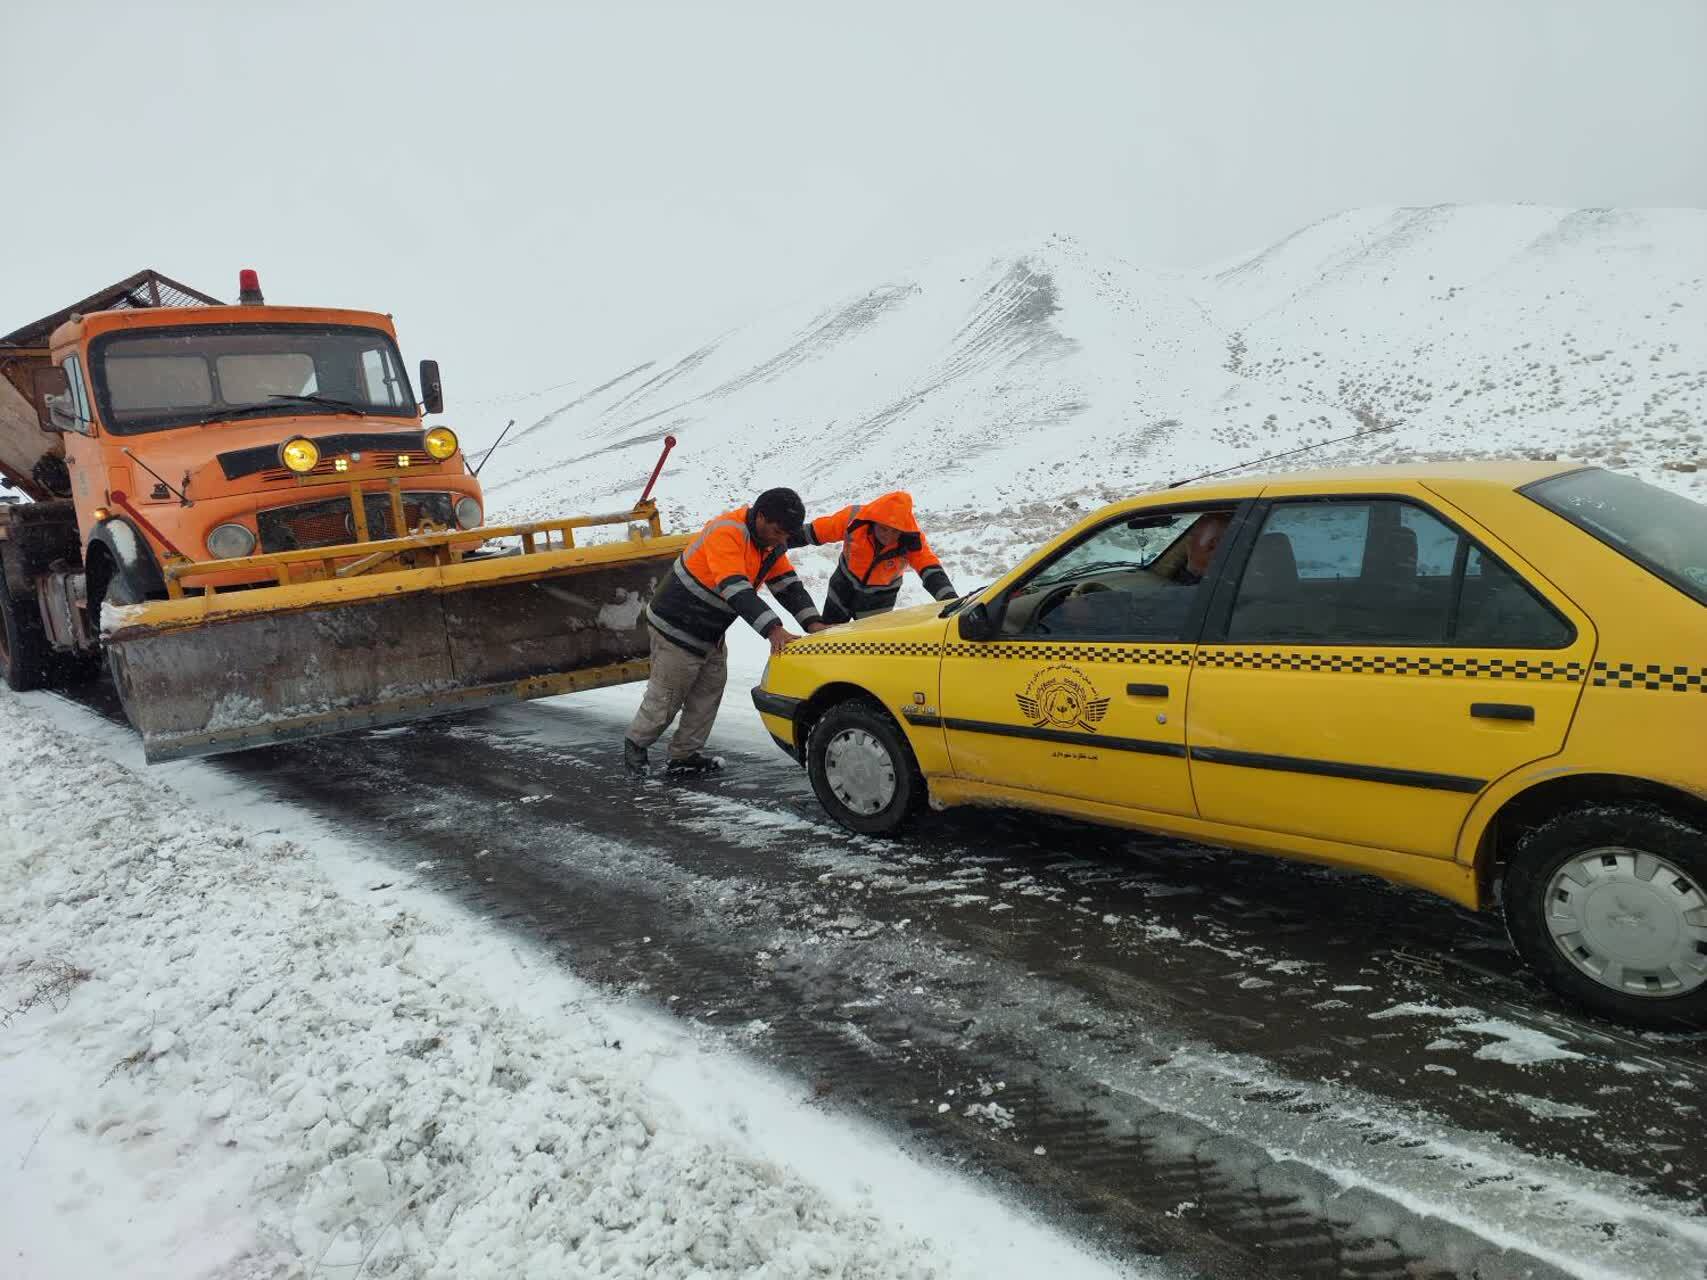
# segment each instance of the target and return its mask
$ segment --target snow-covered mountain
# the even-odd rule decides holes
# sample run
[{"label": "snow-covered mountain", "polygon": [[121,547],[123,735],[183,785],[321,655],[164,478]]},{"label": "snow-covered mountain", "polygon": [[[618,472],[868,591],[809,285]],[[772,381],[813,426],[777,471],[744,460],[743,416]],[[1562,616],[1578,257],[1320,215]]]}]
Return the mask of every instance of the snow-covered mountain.
[{"label": "snow-covered mountain", "polygon": [[[775,483],[796,486],[814,509],[896,487],[909,487],[927,511],[1044,513],[1384,424],[1393,431],[1312,453],[1306,461],[1555,453],[1615,464],[1699,493],[1707,465],[1707,211],[1556,210],[1521,205],[1352,211],[1312,225],[1259,253],[1197,273],[1158,272],[1092,254],[1070,238],[947,259],[824,303],[784,310],[694,347],[481,411],[519,421],[483,475],[494,512],[514,519],[617,506],[638,494],[667,434],[679,437],[660,491],[675,523],[689,523]],[[497,428],[488,418],[469,433],[490,440]]]}]

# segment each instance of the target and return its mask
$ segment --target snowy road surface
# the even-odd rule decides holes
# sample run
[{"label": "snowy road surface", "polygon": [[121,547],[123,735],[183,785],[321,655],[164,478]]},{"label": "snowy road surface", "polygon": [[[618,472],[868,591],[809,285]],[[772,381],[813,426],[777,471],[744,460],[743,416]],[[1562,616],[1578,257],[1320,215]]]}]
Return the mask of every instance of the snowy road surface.
[{"label": "snowy road surface", "polygon": [[[476,948],[485,991],[524,985],[521,1008],[453,1004],[432,1036],[404,1027],[414,995],[396,989],[384,1024],[333,1005],[312,1034],[336,1033],[334,1084],[385,1094],[376,1072],[411,1083],[361,1150],[388,1154],[348,1168],[331,1085],[319,1087],[328,1131],[312,1142],[291,1130],[294,1064],[247,1065],[259,1103],[229,1159],[238,1168],[250,1136],[276,1163],[224,1179],[289,1208],[291,1246],[369,1268],[490,1237],[525,1258],[536,1213],[505,1164],[519,1158],[501,1105],[460,1131],[432,1118],[456,1101],[445,1080],[608,1078],[641,1110],[670,1094],[696,1137],[667,1124],[626,1158],[657,1161],[637,1179],[688,1177],[712,1159],[732,1162],[727,1197],[761,1218],[789,1205],[789,1229],[727,1247],[771,1249],[780,1276],[814,1255],[850,1274],[1032,1274],[1040,1250],[1056,1274],[1097,1274],[1109,1265],[1014,1220],[1012,1242],[981,1241],[976,1211],[941,1219],[917,1187],[981,1186],[1077,1238],[1157,1275],[1707,1275],[1706,1165],[1698,1139],[1707,1050],[1702,1038],[1629,1033],[1564,1010],[1520,971],[1495,922],[1369,879],[1018,816],[939,815],[903,845],[851,837],[822,818],[798,769],[770,745],[745,700],[759,660],[741,637],[715,746],[735,767],[722,779],[685,785],[625,781],[614,748],[638,691],[615,689],[471,717],[147,771],[191,822],[274,830],[308,849],[358,843],[372,863],[320,852],[337,897],[304,936],[334,989],[375,967],[406,983],[408,947],[383,940],[387,918],[436,949],[432,981],[455,988],[454,948]],[[117,1080],[65,1101],[73,1115],[26,1118],[121,1155],[139,1125],[176,1133],[171,1107],[144,1119],[111,1098],[183,1049],[152,1056],[149,1005],[198,966],[157,955],[123,1022],[86,1041],[97,1073],[143,1049]],[[140,770],[127,733],[53,697],[30,697],[28,711],[97,746],[104,776]],[[732,1103],[706,1073],[723,1072],[743,1099],[754,1086],[718,1045],[771,1069],[776,1104]],[[916,1183],[873,1172],[862,1200],[834,1144],[863,1143],[861,1164],[890,1159]],[[628,994],[620,1009],[579,986],[570,1012],[534,996],[549,976]],[[630,1064],[638,1044],[686,1063],[674,1088]],[[453,1201],[430,1180],[441,1159],[481,1173]],[[932,1181],[910,1158],[965,1167],[975,1182]],[[562,1153],[533,1151],[526,1177],[564,1176]],[[740,1161],[768,1156],[787,1170],[780,1193]],[[563,1249],[588,1214],[559,1197]],[[26,1019],[0,1034],[0,1069],[19,1034],[51,1035]],[[222,1009],[234,1036],[252,1022],[238,993]],[[716,1211],[690,1197],[676,1221],[713,1222]],[[744,1111],[750,1132],[732,1148],[727,1107]],[[68,963],[86,965],[74,932],[56,944]],[[9,1115],[4,1135],[28,1144],[34,1126]],[[209,1090],[220,1067],[202,1060],[194,1096]],[[458,902],[493,926],[452,925]],[[104,1107],[120,1116],[118,1141],[102,1131]]]},{"label": "snowy road surface", "polygon": [[887,1136],[636,1001],[618,1002],[568,975],[547,952],[479,922],[224,774],[189,765],[162,791],[119,731],[45,699],[0,694],[0,1271],[9,1280],[97,1277],[454,1276],[980,1276],[1058,1271],[1097,1277],[1169,1273],[1100,1259],[936,1163],[897,1152]]}]

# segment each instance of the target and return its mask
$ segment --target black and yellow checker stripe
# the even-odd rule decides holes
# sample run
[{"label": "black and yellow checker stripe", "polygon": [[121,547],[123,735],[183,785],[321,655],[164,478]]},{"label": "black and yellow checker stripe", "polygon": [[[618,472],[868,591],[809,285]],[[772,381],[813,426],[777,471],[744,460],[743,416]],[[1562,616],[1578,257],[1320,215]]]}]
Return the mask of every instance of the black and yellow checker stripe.
[{"label": "black and yellow checker stripe", "polygon": [[811,640],[794,642],[789,648],[790,655],[815,655],[907,657],[941,657],[942,646],[933,642],[826,641]]},{"label": "black and yellow checker stripe", "polygon": [[1299,652],[1230,650],[1211,647],[1198,651],[1195,664],[1203,667],[1259,669],[1342,674],[1369,674],[1579,682],[1584,678],[1584,668],[1582,663],[1451,655],[1422,657],[1338,652]]},{"label": "black and yellow checker stripe", "polygon": [[1707,669],[1673,665],[1625,663],[1598,661],[1593,664],[1591,686],[1682,693],[1692,692],[1707,693]]},{"label": "black and yellow checker stripe", "polygon": [[1685,693],[1707,693],[1707,668],[1651,663],[1597,661],[1587,668],[1583,663],[1460,654],[1421,656],[1355,652],[1228,649],[1210,646],[1193,653],[1190,648],[1082,643],[1001,642],[980,644],[957,643],[815,640],[791,645],[790,654],[863,657],[950,658],[1042,664],[1073,661],[1141,665],[1206,667],[1353,675],[1393,675],[1444,678],[1579,683],[1585,681],[1593,687]]},{"label": "black and yellow checker stripe", "polygon": [[942,651],[945,657],[1034,662],[1071,661],[1163,665],[1189,665],[1193,657],[1189,647],[1164,648],[1088,643],[1078,644],[1003,643],[992,644],[947,644]]}]

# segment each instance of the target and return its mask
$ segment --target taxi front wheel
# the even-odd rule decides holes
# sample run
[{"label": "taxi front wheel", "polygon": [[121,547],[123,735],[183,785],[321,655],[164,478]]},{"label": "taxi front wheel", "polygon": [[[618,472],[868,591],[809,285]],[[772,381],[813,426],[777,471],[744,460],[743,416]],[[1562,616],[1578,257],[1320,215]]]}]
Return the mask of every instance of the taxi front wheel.
[{"label": "taxi front wheel", "polygon": [[807,765],[812,786],[824,809],[840,824],[860,834],[886,835],[902,828],[923,803],[927,790],[910,748],[897,724],[881,709],[872,703],[855,700],[838,704],[823,715],[812,729],[807,748]]},{"label": "taxi front wheel", "polygon": [[1617,1020],[1649,1028],[1670,1029],[1707,1024],[1707,830],[1654,806],[1627,803],[1588,806],[1562,813],[1525,834],[1514,849],[1505,874],[1504,909],[1508,930],[1520,953],[1550,985],[1578,1003]]}]

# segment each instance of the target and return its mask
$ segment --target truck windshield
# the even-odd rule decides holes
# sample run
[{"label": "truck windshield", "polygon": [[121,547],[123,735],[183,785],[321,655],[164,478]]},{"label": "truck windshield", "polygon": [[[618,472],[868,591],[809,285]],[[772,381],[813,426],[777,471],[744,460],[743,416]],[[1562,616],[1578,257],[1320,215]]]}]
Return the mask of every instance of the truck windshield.
[{"label": "truck windshield", "polygon": [[1585,469],[1532,484],[1522,492],[1699,602],[1707,604],[1707,506],[1630,477],[1598,469]]},{"label": "truck windshield", "polygon": [[102,335],[91,344],[91,372],[102,423],[116,434],[134,434],[239,417],[311,413],[414,417],[415,400],[394,341],[382,331],[354,326],[221,324],[148,329]]}]

